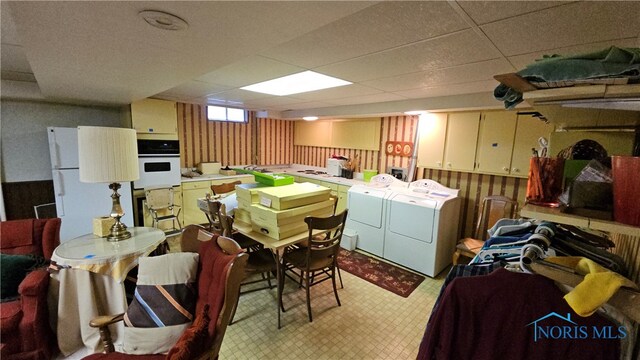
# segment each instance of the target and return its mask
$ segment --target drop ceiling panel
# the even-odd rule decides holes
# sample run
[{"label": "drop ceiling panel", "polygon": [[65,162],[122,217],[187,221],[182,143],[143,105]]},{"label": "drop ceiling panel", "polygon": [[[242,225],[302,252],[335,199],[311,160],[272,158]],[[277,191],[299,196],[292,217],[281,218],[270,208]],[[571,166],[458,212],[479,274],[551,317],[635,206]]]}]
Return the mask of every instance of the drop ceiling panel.
[{"label": "drop ceiling panel", "polygon": [[552,7],[569,4],[568,2],[554,1],[456,1],[476,24],[480,25],[515,16],[525,14]]},{"label": "drop ceiling panel", "polygon": [[262,99],[257,99],[249,100],[245,101],[245,105],[249,107],[254,109],[259,108],[275,110],[279,110],[288,109],[289,105],[301,103],[302,101],[299,99],[283,96],[279,97],[275,97]]},{"label": "drop ceiling panel", "polygon": [[446,67],[492,59],[500,57],[488,41],[471,30],[465,30],[460,32],[421,42],[339,63],[318,68],[316,71],[350,81],[362,81]]},{"label": "drop ceiling panel", "polygon": [[585,44],[546,50],[544,51],[539,51],[521,55],[508,57],[509,62],[513,64],[518,71],[524,69],[527,65],[532,64],[538,59],[542,59],[544,55],[562,54],[563,55],[571,55],[584,53],[606,49],[611,46],[624,47],[638,47],[637,38],[626,38],[628,39],[623,39]]},{"label": "drop ceiling panel", "polygon": [[261,53],[266,56],[286,62],[308,68],[312,68],[364,55],[468,28],[468,26],[446,2],[400,1],[387,1],[363,10],[357,13],[339,20],[282,45]]},{"label": "drop ceiling panel", "polygon": [[240,87],[304,71],[306,69],[257,55],[248,57],[209,73],[199,77],[198,80],[206,82],[221,84],[233,87]]},{"label": "drop ceiling panel", "polygon": [[27,73],[31,73],[31,68],[28,61],[26,56],[21,46],[16,45],[3,44],[1,53],[0,51],[1,61],[1,67],[2,71],[9,71]]},{"label": "drop ceiling panel", "polygon": [[512,72],[515,70],[506,59],[495,59],[472,64],[467,64],[449,68],[439,69],[402,75],[394,77],[372,80],[363,82],[362,84],[386,91],[396,91],[450,84],[454,84],[493,79],[494,74],[499,74]]},{"label": "drop ceiling panel", "polygon": [[481,28],[503,54],[510,56],[569,46],[638,36],[640,32],[640,1],[632,1],[610,2],[603,1],[593,2],[588,1],[565,5],[503,20],[481,26]]},{"label": "drop ceiling panel", "polygon": [[357,84],[353,84],[327,89],[308,92],[293,94],[290,96],[307,101],[314,101],[335,99],[342,98],[349,96],[369,95],[373,94],[382,93],[382,91],[377,89]]},{"label": "drop ceiling panel", "polygon": [[230,87],[221,85],[208,83],[200,81],[191,81],[158,94],[160,96],[166,95],[167,96],[173,96],[180,95],[184,96],[188,98],[197,97],[203,97],[208,94],[217,93],[230,89]]},{"label": "drop ceiling panel", "polygon": [[284,111],[288,110],[307,109],[321,108],[328,107],[336,105],[331,103],[325,102],[321,102],[313,101],[311,102],[304,102],[300,103],[290,104],[286,106],[281,109],[277,109],[277,110]]},{"label": "drop ceiling panel", "polygon": [[394,93],[381,93],[379,94],[367,95],[352,97],[339,98],[328,100],[330,102],[334,105],[364,104],[384,102],[406,100],[407,98]]},{"label": "drop ceiling panel", "polygon": [[[11,10],[32,68],[45,95],[60,98],[80,97],[78,99],[122,103],[156,94],[247,56],[255,52],[294,38],[300,34],[326,24],[372,4],[365,2],[200,2],[196,6],[190,2],[13,2]],[[162,31],[151,27],[138,17],[138,11],[147,8],[162,9],[176,13],[192,25],[187,30],[175,32]],[[94,75],[84,80],[73,73],[90,70]],[[104,89],[92,90],[96,79]]]},{"label": "drop ceiling panel", "polygon": [[[396,94],[410,98],[420,98],[431,97],[446,96],[460,94],[466,94],[490,92],[493,94],[493,91],[498,84],[498,82],[494,80],[483,80],[485,81],[470,82],[461,84],[447,85],[400,91],[395,92]],[[500,105],[500,103],[497,99],[495,104]]]},{"label": "drop ceiling panel", "polygon": [[275,96],[244,90],[238,89],[232,89],[230,90],[209,94],[205,97],[212,100],[222,100],[238,102],[244,102],[250,100],[270,98],[275,98]]}]

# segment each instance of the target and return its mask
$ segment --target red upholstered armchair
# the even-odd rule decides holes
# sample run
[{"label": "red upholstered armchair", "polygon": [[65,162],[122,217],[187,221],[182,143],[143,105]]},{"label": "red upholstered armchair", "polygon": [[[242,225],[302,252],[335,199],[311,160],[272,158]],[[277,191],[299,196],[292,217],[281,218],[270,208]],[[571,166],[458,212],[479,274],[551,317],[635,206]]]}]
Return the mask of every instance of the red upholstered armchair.
[{"label": "red upholstered armchair", "polygon": [[[52,359],[55,338],[49,324],[47,304],[47,292],[49,281],[49,275],[46,269],[38,269],[29,273],[19,285],[19,299],[12,301],[0,303],[0,356],[3,360],[18,359]],[[31,219],[0,222],[0,252],[11,255],[24,254],[35,254],[50,259],[54,250],[60,243],[59,235],[60,231],[61,219],[57,218],[50,219]]]}]

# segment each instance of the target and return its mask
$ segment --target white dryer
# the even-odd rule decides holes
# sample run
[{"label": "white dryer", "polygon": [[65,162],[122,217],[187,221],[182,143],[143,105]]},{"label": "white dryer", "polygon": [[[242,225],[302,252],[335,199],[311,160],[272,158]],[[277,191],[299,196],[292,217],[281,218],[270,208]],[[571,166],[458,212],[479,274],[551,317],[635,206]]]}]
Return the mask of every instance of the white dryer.
[{"label": "white dryer", "polygon": [[345,228],[354,231],[358,236],[357,247],[378,256],[383,256],[386,216],[386,204],[385,199],[393,194],[398,190],[406,190],[408,187],[408,183],[401,181],[390,175],[386,174],[380,174],[371,178],[369,184],[351,186],[348,192],[348,216]]},{"label": "white dryer", "polygon": [[412,182],[405,191],[397,191],[386,199],[387,205],[387,220],[383,253],[385,258],[392,261],[427,275],[433,277],[443,270],[451,261],[458,238],[461,200],[458,196],[459,190],[447,188],[432,180],[425,179]]}]

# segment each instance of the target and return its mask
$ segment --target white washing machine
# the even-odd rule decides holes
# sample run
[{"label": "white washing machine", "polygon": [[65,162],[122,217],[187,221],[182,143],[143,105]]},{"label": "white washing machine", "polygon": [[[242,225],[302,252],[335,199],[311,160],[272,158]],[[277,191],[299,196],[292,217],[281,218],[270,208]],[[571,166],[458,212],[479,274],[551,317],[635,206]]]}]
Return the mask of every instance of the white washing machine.
[{"label": "white washing machine", "polygon": [[397,191],[392,195],[385,199],[387,211],[387,220],[383,253],[383,257],[387,259],[432,277],[435,276],[450,264],[458,238],[461,200],[458,196],[459,190],[445,187],[432,180],[425,179],[412,182],[405,191]]},{"label": "white washing machine", "polygon": [[408,183],[401,181],[390,175],[386,174],[380,174],[371,178],[370,183],[363,185],[353,185],[348,191],[348,216],[345,228],[354,231],[358,236],[357,247],[378,256],[383,256],[386,216],[386,198],[396,193],[397,190],[406,190],[408,187]]}]

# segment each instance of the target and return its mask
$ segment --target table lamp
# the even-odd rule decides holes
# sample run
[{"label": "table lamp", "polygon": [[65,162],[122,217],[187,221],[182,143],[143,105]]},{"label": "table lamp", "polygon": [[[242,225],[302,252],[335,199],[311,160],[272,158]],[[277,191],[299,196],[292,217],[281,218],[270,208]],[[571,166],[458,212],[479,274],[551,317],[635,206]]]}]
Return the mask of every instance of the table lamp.
[{"label": "table lamp", "polygon": [[81,183],[109,183],[109,188],[114,191],[111,196],[112,200],[112,207],[110,215],[115,219],[115,223],[111,228],[106,240],[113,241],[118,241],[130,238],[131,234],[120,220],[124,213],[119,201],[120,195],[117,190],[121,187],[120,182],[139,180],[138,154],[137,150],[136,131],[131,129],[108,127],[78,126],[78,135],[79,169]]}]

